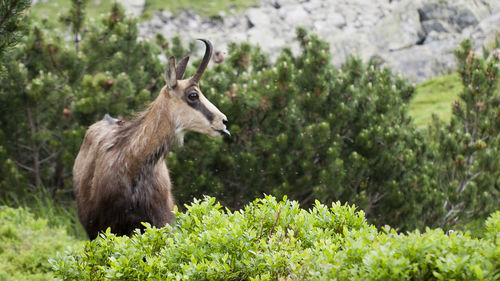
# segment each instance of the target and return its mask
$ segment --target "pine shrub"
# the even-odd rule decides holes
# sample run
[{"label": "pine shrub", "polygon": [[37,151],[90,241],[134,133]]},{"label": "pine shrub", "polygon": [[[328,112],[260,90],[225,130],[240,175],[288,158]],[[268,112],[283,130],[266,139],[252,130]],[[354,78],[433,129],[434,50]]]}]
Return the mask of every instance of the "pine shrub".
[{"label": "pine shrub", "polygon": [[229,118],[232,137],[223,142],[191,134],[186,137],[185,146],[169,154],[168,165],[172,172],[176,194],[181,202],[187,202],[201,194],[212,194],[231,209],[241,208],[244,204],[265,193],[281,197],[286,195],[308,207],[317,199],[327,204],[338,200],[353,203],[366,212],[368,219],[378,225],[388,224],[408,229],[430,224],[434,221],[433,215],[427,216],[423,209],[437,209],[440,194],[431,188],[426,172],[431,169],[426,160],[427,148],[423,134],[417,130],[407,113],[407,104],[413,93],[413,87],[402,78],[394,77],[390,70],[352,58],[339,69],[331,65],[328,45],[313,35],[308,35],[300,28],[297,34],[302,50],[296,57],[289,49],[285,49],[275,63],[271,63],[257,48],[246,45],[232,45],[225,63],[214,66],[205,76],[201,87]]},{"label": "pine shrub", "polygon": [[437,172],[436,178],[438,185],[435,189],[444,194],[443,214],[440,219],[440,226],[456,227],[475,219],[481,219],[499,209],[500,193],[500,162],[498,161],[500,153],[500,92],[498,88],[499,84],[499,54],[486,52],[488,56],[484,57],[473,51],[471,40],[465,40],[455,53],[458,63],[458,72],[461,78],[462,88],[459,98],[453,103],[451,120],[448,124],[444,124],[437,119],[429,129],[430,135],[429,143],[436,146],[435,153],[431,158]]},{"label": "pine shrub", "polygon": [[[456,103],[455,116],[448,127],[438,123],[426,134],[415,127],[406,109],[415,89],[410,84],[375,62],[366,63],[351,57],[340,69],[331,64],[328,44],[298,28],[297,39],[301,48],[297,55],[286,47],[274,63],[256,47],[246,44],[231,44],[223,62],[214,64],[204,75],[200,87],[208,98],[228,116],[233,137],[224,139],[213,139],[194,133],[187,134],[184,147],[174,148],[167,158],[179,206],[203,195],[215,196],[229,210],[236,210],[264,195],[286,196],[309,208],[317,199],[326,204],[338,201],[352,203],[365,212],[367,220],[379,227],[388,224],[403,231],[433,226],[455,227],[459,221],[466,222],[477,215],[482,218],[498,209],[497,159],[496,88],[497,74],[494,53],[487,62],[465,50],[457,52],[464,88],[463,102]],[[163,85],[163,66],[159,59],[160,55],[181,57],[193,53],[193,43],[186,50],[178,38],[168,40],[159,35],[153,41],[139,40],[136,21],[125,16],[122,8],[116,3],[110,12],[88,26],[83,26],[84,2],[73,1],[73,7],[65,20],[71,28],[71,39],[45,30],[44,23],[33,22],[20,41],[3,60],[7,75],[0,76],[0,168],[0,196],[3,200],[22,197],[40,188],[52,196],[72,199],[71,169],[87,127],[107,114],[127,120],[154,99]],[[193,74],[196,59],[187,69],[187,75]],[[469,127],[477,120],[477,129]]]}]

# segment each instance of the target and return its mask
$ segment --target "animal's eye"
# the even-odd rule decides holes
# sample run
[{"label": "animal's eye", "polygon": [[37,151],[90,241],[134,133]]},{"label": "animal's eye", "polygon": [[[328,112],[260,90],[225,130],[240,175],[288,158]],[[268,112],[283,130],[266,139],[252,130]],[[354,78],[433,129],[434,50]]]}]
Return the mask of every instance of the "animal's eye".
[{"label": "animal's eye", "polygon": [[192,94],[191,92],[188,96],[188,97],[190,101],[195,101],[199,99],[199,97],[198,93],[194,92]]}]

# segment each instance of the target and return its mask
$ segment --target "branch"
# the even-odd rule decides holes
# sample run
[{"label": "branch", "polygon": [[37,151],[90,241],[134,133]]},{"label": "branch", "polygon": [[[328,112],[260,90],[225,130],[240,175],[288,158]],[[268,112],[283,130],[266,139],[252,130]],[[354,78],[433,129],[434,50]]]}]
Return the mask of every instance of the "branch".
[{"label": "branch", "polygon": [[56,61],[50,48],[50,46],[48,46],[48,51],[51,63],[56,71],[58,72],[60,76],[65,77],[66,81],[69,81],[69,77],[66,75],[60,70],[58,65]]},{"label": "branch", "polygon": [[313,199],[314,199],[314,194],[311,192],[307,197],[300,202],[301,205],[305,205]]},{"label": "branch", "polygon": [[482,174],[483,171],[479,171],[471,176],[466,180],[462,181],[457,187],[456,192],[457,194],[461,194],[465,189],[470,182],[471,182],[481,174]]},{"label": "branch", "polygon": [[55,157],[59,156],[62,151],[62,149],[58,151],[43,159],[39,161],[39,164],[42,164],[48,161],[49,160],[53,159]]},{"label": "branch", "polygon": [[18,1],[11,2],[13,3],[11,4],[13,5],[8,8],[8,12],[4,14],[4,15],[0,21],[0,28],[2,28],[2,27],[10,15],[11,16],[16,16],[12,14],[14,13],[13,12],[14,8],[16,5]]},{"label": "branch", "polygon": [[273,226],[269,234],[269,238],[271,237],[274,231],[280,216],[281,211],[282,207],[283,206],[281,206],[277,213]]},{"label": "branch", "polygon": [[368,215],[371,210],[381,199],[387,195],[387,193],[380,194],[378,191],[370,201],[368,205],[365,209],[364,212]]},{"label": "branch", "polygon": [[15,164],[23,169],[24,169],[30,172],[34,172],[34,169],[17,161],[18,160],[13,161],[15,162]]},{"label": "branch", "polygon": [[462,206],[466,203],[463,201],[454,206],[447,200],[447,201],[445,204],[451,205],[451,209],[448,211],[443,220],[442,226],[443,225],[447,222],[451,220],[453,220],[452,216],[460,211],[459,208],[464,207]]},{"label": "branch", "polygon": [[15,144],[18,146],[19,146],[19,147],[27,150],[32,152],[35,150],[31,147],[20,143]]}]

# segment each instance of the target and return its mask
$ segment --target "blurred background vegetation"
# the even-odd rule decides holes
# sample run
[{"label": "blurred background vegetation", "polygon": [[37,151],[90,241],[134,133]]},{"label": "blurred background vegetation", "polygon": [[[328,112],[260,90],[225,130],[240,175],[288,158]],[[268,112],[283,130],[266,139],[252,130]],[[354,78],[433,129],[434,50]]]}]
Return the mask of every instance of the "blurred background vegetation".
[{"label": "blurred background vegetation", "polygon": [[[213,65],[206,73],[201,84],[202,91],[230,118],[233,137],[226,139],[213,139],[193,133],[187,134],[185,145],[170,152],[167,161],[174,184],[174,192],[179,208],[204,194],[213,196],[229,209],[236,210],[265,194],[281,197],[285,195],[307,209],[317,200],[327,204],[337,201],[352,204],[364,211],[369,222],[381,227],[387,224],[401,231],[438,227],[471,231],[480,237],[484,218],[499,208],[500,164],[500,97],[498,87],[498,54],[485,49],[483,54],[474,52],[469,40],[457,47],[458,73],[435,78],[415,86],[374,62],[365,62],[353,57],[338,69],[330,63],[329,46],[315,35],[298,28],[297,38],[302,50],[296,56],[286,47],[274,63],[256,46],[248,44],[232,44],[224,61]],[[183,46],[178,38],[164,38],[159,34],[154,41],[138,41],[137,20],[126,17],[119,4],[98,5],[92,1],[50,1],[28,11],[29,1],[3,1],[0,10],[1,65],[0,88],[0,201],[3,206],[29,208],[42,225],[62,230],[70,241],[86,238],[76,216],[71,170],[87,127],[107,114],[128,119],[154,99],[163,85],[164,66],[157,57],[162,54],[179,58],[193,52],[192,46]],[[209,15],[230,5],[222,0],[199,11]],[[248,1],[228,1],[236,10],[253,4]],[[147,9],[158,9],[160,1],[148,1]],[[103,15],[93,21],[88,20],[88,13]],[[197,6],[186,0],[185,7]],[[176,10],[180,6],[164,7]],[[53,17],[54,10],[61,14]]]}]

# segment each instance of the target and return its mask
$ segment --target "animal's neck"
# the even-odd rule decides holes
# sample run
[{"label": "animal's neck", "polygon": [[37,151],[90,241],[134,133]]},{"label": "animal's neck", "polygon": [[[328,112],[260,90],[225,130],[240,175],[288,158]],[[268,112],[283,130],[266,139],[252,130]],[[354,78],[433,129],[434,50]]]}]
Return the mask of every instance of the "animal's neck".
[{"label": "animal's neck", "polygon": [[124,161],[128,169],[131,176],[134,176],[141,172],[142,168],[153,167],[163,156],[170,148],[177,139],[175,127],[171,119],[171,113],[169,107],[169,103],[167,98],[166,89],[163,89],[156,100],[149,106],[147,110],[143,112],[134,120],[127,124],[123,130],[129,132],[122,134],[127,145]]}]

